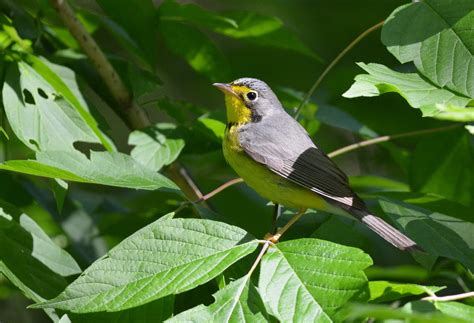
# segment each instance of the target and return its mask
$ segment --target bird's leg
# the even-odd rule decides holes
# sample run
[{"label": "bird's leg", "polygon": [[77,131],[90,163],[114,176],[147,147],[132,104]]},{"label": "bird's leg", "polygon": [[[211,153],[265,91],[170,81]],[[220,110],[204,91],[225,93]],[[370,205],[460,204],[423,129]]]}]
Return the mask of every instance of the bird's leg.
[{"label": "bird's leg", "polygon": [[297,213],[290,219],[286,225],[279,229],[278,230],[275,234],[268,234],[265,236],[265,240],[267,240],[273,243],[277,243],[281,236],[296,222],[305,214],[306,210],[307,209],[300,209],[298,213]]}]

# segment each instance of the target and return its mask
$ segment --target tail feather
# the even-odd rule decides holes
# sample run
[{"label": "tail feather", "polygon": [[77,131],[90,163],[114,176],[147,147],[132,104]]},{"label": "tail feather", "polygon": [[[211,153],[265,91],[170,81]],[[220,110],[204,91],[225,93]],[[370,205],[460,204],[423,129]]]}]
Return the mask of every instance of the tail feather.
[{"label": "tail feather", "polygon": [[357,214],[357,216],[360,220],[363,223],[376,233],[381,237],[394,246],[401,250],[408,251],[422,251],[424,250],[420,247],[412,240],[380,218],[368,213],[363,214]]}]

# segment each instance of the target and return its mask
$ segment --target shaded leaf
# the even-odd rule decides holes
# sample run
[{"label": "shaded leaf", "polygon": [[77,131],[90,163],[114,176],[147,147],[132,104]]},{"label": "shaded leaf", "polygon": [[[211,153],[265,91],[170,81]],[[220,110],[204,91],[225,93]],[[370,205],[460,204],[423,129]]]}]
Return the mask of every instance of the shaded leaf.
[{"label": "shaded leaf", "polygon": [[358,322],[362,319],[373,318],[383,320],[406,320],[412,322],[437,323],[457,323],[459,321],[452,317],[440,313],[414,310],[408,307],[405,307],[401,310],[388,305],[357,304],[352,304],[344,310],[345,314],[344,322]]},{"label": "shaded leaf", "polygon": [[223,140],[226,126],[224,123],[218,120],[210,118],[204,117],[198,119],[198,123],[199,122],[203,124],[205,128],[209,129],[212,133],[220,142]]},{"label": "shaded leaf", "polygon": [[151,66],[155,66],[158,57],[157,34],[157,14],[152,0],[143,0],[133,4],[133,14],[131,14],[131,9],[130,2],[126,0],[98,0],[97,2],[109,17],[112,18],[113,23],[119,24],[128,34],[127,38],[136,44],[136,47],[140,49],[141,54]]},{"label": "shaded leaf", "polygon": [[355,77],[355,83],[343,95],[344,97],[351,98],[363,96],[369,97],[378,96],[385,93],[392,92],[398,93],[407,100],[408,104],[414,108],[420,109],[424,116],[430,116],[442,120],[465,121],[474,121],[474,107],[465,107],[473,105],[472,99],[457,94],[446,89],[441,88],[429,83],[416,73],[401,73],[392,70],[383,65],[371,63],[369,64],[359,63],[357,64],[369,74],[360,74]]},{"label": "shaded leaf", "polygon": [[474,223],[467,222],[439,213],[431,211],[401,202],[387,199],[379,199],[379,203],[383,211],[400,227],[424,249],[431,255],[442,256],[459,261],[472,271],[474,268],[474,234]]},{"label": "shaded leaf", "polygon": [[456,202],[469,206],[472,202],[471,187],[474,183],[474,171],[472,166],[474,162],[471,150],[470,137],[468,133],[461,129],[458,131],[434,135],[419,142],[412,156],[411,168],[410,185],[413,191],[417,191],[439,195]]},{"label": "shaded leaf", "polygon": [[247,275],[237,280],[232,282],[214,294],[215,302],[208,306],[200,305],[184,312],[167,321],[170,322],[268,322],[268,317],[264,305],[257,290],[250,281],[250,276]]},{"label": "shaded leaf", "polygon": [[11,160],[0,165],[0,169],[8,170],[32,175],[53,178],[58,178],[63,180],[106,185],[139,189],[153,190],[161,188],[175,190],[179,189],[174,183],[162,175],[155,172],[145,167],[137,162],[128,155],[116,152],[111,153],[91,151],[90,159],[78,152],[73,153],[60,151],[53,151],[51,152],[40,152],[36,154],[37,160]]},{"label": "shaded leaf", "polygon": [[162,167],[170,164],[174,162],[184,147],[185,144],[183,139],[176,137],[176,133],[172,131],[177,128],[172,124],[161,123],[142,129],[134,131],[130,134],[128,144],[135,146],[131,151],[131,155],[134,159],[148,168],[158,172]]},{"label": "shaded leaf", "polygon": [[227,11],[224,15],[237,23],[238,28],[232,27],[217,27],[212,30],[232,38],[241,39],[254,43],[260,46],[269,46],[297,52],[321,61],[321,59],[291,31],[285,27],[282,21],[276,17],[268,16],[254,12],[246,11]]},{"label": "shaded leaf", "polygon": [[312,321],[325,322],[330,322],[330,316],[350,299],[363,297],[367,287],[367,280],[364,274],[363,270],[372,264],[370,257],[358,249],[338,245],[334,243],[313,239],[300,239],[279,243],[271,248],[262,260],[259,284],[259,289],[266,303],[271,314],[281,321],[308,322]]},{"label": "shaded leaf", "polygon": [[390,52],[402,63],[413,61],[417,67],[418,71],[440,87],[444,87],[468,97],[474,98],[474,39],[472,35],[472,25],[474,25],[474,2],[470,0],[447,1],[439,0],[426,0],[399,7],[387,18],[382,31],[382,41]]},{"label": "shaded leaf", "polygon": [[204,283],[215,277],[236,261],[255,250],[258,242],[250,237],[244,230],[219,222],[195,219],[165,219],[156,221],[138,231],[120,243],[103,257],[94,263],[62,293],[54,299],[34,306],[40,308],[48,308],[53,307],[80,313],[100,311],[117,311],[137,306],[168,295],[184,292]]},{"label": "shaded leaf", "polygon": [[219,28],[217,27],[226,28],[238,28],[237,23],[233,20],[218,13],[206,10],[196,4],[188,3],[180,4],[173,0],[166,0],[160,5],[159,10],[160,20],[174,21],[189,22],[212,28]]},{"label": "shaded leaf", "polygon": [[202,74],[212,81],[220,81],[230,79],[230,68],[226,59],[222,53],[210,39],[203,33],[197,29],[191,26],[176,22],[168,21],[160,21],[160,30],[166,44],[171,51],[178,55],[183,57],[194,70]]},{"label": "shaded leaf", "polygon": [[425,286],[414,284],[409,284],[397,283],[385,281],[369,281],[370,301],[377,303],[387,302],[400,299],[412,295],[422,295],[428,293],[435,293],[445,288],[446,287],[429,286]]}]

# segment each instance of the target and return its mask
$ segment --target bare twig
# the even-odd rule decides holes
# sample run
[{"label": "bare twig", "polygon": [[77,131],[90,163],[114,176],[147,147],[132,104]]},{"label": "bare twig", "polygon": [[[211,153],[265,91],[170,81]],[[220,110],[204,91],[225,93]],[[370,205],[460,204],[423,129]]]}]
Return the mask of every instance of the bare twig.
[{"label": "bare twig", "polygon": [[227,188],[236,184],[244,182],[242,178],[236,178],[231,180],[230,180],[223,184],[218,187],[209,193],[205,195],[203,195],[197,200],[193,203],[199,203],[205,201],[219,193]]},{"label": "bare twig", "polygon": [[433,301],[451,301],[463,299],[471,297],[474,297],[474,291],[470,291],[472,292],[468,292],[460,294],[445,296],[439,296],[433,295],[422,298],[422,300]]},{"label": "bare twig", "polygon": [[428,129],[404,133],[393,135],[388,135],[375,138],[363,141],[353,144],[344,147],[336,150],[328,154],[331,159],[335,157],[359,148],[368,146],[396,139],[415,136],[424,135],[432,133],[445,131],[449,130],[463,126],[463,124],[456,124],[453,125],[437,128]]},{"label": "bare twig", "polygon": [[363,32],[356,38],[345,48],[339,53],[336,57],[326,68],[318,78],[307,93],[298,107],[295,113],[295,119],[299,119],[298,118],[301,112],[303,106],[308,102],[310,98],[326,76],[337,63],[355,46],[363,39],[372,32],[379,28],[383,25],[384,20],[369,28]]},{"label": "bare twig", "polygon": [[274,243],[278,242],[278,241],[285,232],[295,223],[305,214],[306,210],[307,209],[300,209],[292,218],[281,228],[277,230],[276,234],[269,236],[267,239]]}]

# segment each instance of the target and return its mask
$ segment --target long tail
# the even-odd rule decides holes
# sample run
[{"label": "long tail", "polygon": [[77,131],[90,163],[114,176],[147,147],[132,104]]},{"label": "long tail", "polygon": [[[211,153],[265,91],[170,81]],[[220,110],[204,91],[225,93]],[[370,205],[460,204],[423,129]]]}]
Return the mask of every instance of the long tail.
[{"label": "long tail", "polygon": [[393,227],[387,223],[382,219],[369,213],[356,210],[351,210],[351,213],[357,217],[363,223],[380,236],[394,246],[401,250],[408,251],[425,251],[420,247],[412,240]]}]

